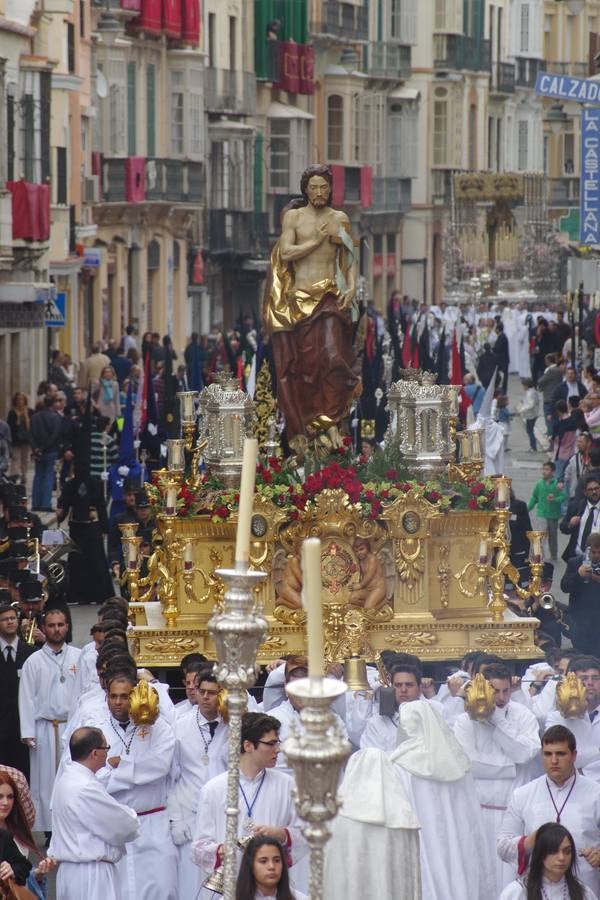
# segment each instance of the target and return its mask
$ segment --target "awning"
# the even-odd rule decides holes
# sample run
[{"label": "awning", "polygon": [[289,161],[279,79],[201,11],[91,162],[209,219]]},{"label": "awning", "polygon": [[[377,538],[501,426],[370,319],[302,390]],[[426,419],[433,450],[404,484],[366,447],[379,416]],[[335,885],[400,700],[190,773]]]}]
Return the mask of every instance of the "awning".
[{"label": "awning", "polygon": [[281,103],[277,101],[273,101],[270,105],[267,114],[267,118],[280,119],[298,119],[313,120],[315,116],[297,107]]},{"label": "awning", "polygon": [[388,99],[395,99],[415,101],[419,99],[421,93],[417,89],[401,86],[391,91],[388,95]]}]

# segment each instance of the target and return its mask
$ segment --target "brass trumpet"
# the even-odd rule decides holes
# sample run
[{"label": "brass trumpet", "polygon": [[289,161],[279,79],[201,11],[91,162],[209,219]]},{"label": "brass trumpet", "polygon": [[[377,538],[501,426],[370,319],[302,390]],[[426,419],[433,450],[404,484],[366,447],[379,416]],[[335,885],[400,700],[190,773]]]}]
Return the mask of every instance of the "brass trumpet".
[{"label": "brass trumpet", "polygon": [[31,646],[34,644],[34,633],[36,626],[36,619],[34,614],[31,618],[27,633],[25,640],[26,643]]}]

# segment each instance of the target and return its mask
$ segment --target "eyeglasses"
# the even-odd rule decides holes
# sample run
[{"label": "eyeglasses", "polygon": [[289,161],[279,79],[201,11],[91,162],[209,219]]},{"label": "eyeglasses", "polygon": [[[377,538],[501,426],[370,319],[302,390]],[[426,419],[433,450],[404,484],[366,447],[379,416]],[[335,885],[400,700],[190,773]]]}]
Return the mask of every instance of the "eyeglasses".
[{"label": "eyeglasses", "polygon": [[259,740],[258,743],[262,744],[271,748],[280,747],[282,742],[280,740],[266,741]]},{"label": "eyeglasses", "polygon": [[93,749],[107,751],[110,749],[110,745],[103,745]]}]

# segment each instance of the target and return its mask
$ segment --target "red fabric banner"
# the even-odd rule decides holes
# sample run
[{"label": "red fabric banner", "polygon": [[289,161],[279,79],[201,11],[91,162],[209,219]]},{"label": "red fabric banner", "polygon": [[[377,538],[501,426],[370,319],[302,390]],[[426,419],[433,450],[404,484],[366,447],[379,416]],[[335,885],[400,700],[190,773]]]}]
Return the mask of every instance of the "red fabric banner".
[{"label": "red fabric banner", "polygon": [[140,12],[142,7],[142,0],[120,0],[121,9],[130,11],[134,11]]},{"label": "red fabric banner", "polygon": [[158,36],[162,35],[162,0],[142,0],[141,5],[141,14],[130,22],[129,26],[132,30],[141,31],[149,35]]},{"label": "red fabric banner", "polygon": [[363,208],[370,208],[372,205],[372,166],[362,166],[360,172],[360,206]]},{"label": "red fabric banner", "polygon": [[304,94],[313,95],[315,90],[314,75],[315,51],[313,45],[302,44],[298,45],[299,53],[299,85],[298,92]]},{"label": "red fabric banner", "polygon": [[200,33],[201,13],[200,0],[182,0],[182,39],[185,43],[194,46],[198,46],[200,42]]},{"label": "red fabric banner", "polygon": [[14,240],[39,241],[45,241],[49,239],[50,233],[50,194],[48,185],[40,185],[20,181],[6,183],[7,188],[12,192],[12,236]]},{"label": "red fabric banner", "polygon": [[342,165],[330,165],[333,179],[332,190],[332,198],[331,202],[333,207],[339,207],[343,205],[345,200],[345,167]]},{"label": "red fabric banner", "polygon": [[162,0],[162,25],[163,31],[168,38],[175,40],[180,40],[182,36],[182,0]]},{"label": "red fabric banner", "polygon": [[279,60],[280,64],[279,80],[276,85],[277,88],[293,93],[299,93],[300,81],[299,45],[294,42],[280,42],[280,56]]},{"label": "red fabric banner", "polygon": [[92,175],[96,175],[100,176],[102,172],[102,153],[99,151],[92,151],[91,156],[91,167]]},{"label": "red fabric banner", "polygon": [[401,359],[402,357],[402,366],[404,369],[411,367],[413,354],[412,350],[411,329],[410,323],[407,323],[406,329],[404,335],[404,342],[403,340]]},{"label": "red fabric banner", "polygon": [[126,200],[132,202],[139,202],[145,200],[145,157],[127,157],[125,166]]}]

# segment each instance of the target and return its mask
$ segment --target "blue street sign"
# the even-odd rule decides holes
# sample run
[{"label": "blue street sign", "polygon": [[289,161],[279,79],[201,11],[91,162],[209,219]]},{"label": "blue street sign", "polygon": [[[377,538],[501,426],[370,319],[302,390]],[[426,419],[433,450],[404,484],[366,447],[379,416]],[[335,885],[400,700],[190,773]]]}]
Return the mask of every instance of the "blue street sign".
[{"label": "blue street sign", "polygon": [[535,90],[537,95],[574,100],[582,103],[591,102],[597,102],[600,94],[600,82],[596,81],[540,72],[537,77]]},{"label": "blue street sign", "polygon": [[62,292],[58,292],[53,296],[49,296],[45,303],[45,326],[58,328],[66,326],[66,293]]},{"label": "blue street sign", "polygon": [[581,174],[580,187],[580,243],[586,245],[600,245],[600,108],[583,108],[582,113],[581,130],[582,142]]}]

